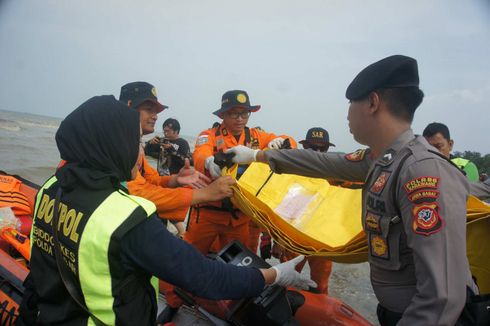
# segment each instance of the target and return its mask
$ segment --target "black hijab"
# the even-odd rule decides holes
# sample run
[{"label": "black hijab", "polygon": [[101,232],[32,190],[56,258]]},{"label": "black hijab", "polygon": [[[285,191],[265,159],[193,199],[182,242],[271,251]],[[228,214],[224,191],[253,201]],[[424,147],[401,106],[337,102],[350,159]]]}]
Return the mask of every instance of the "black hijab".
[{"label": "black hijab", "polygon": [[108,185],[107,180],[114,187],[118,187],[121,181],[131,180],[131,171],[137,160],[139,151],[140,127],[138,112],[118,101],[111,95],[105,95],[91,98],[78,107],[63,120],[56,134],[56,142],[62,159],[68,162],[56,172],[62,188],[73,188],[80,182],[89,187],[98,188]]}]

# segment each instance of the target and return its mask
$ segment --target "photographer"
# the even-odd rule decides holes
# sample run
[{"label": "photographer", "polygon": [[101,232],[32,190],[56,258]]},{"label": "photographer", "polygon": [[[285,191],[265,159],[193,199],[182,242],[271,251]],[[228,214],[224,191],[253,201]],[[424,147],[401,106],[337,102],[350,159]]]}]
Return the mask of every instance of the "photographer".
[{"label": "photographer", "polygon": [[169,118],[163,124],[162,129],[163,127],[164,138],[157,136],[146,143],[145,150],[145,154],[153,157],[158,158],[157,169],[160,175],[177,174],[184,165],[185,157],[192,161],[192,156],[188,142],[184,139],[179,137],[180,129],[180,124],[177,119]]}]

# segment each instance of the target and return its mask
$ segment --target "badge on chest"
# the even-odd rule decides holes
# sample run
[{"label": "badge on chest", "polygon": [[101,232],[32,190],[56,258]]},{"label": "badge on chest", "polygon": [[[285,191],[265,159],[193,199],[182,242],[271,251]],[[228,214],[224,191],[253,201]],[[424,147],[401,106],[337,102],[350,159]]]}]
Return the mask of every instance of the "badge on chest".
[{"label": "badge on chest", "polygon": [[388,181],[391,174],[391,172],[389,171],[382,171],[374,183],[370,188],[370,191],[375,194],[379,195],[383,190]]}]

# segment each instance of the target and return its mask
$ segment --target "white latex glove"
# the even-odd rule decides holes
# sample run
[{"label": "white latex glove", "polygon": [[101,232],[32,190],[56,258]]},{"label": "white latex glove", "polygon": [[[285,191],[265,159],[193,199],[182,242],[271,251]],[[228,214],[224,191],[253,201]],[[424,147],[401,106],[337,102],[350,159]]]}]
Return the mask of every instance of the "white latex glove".
[{"label": "white latex glove", "polygon": [[268,148],[273,149],[280,149],[282,145],[285,140],[285,139],[279,137],[270,141],[268,145]]},{"label": "white latex glove", "polygon": [[232,157],[232,161],[233,163],[242,164],[248,164],[255,161],[256,159],[257,152],[260,150],[256,149],[252,149],[248,147],[242,145],[238,145],[227,150],[223,153],[229,154],[227,153],[232,153],[236,154]]},{"label": "white latex glove", "polygon": [[295,266],[303,260],[305,256],[301,255],[300,256],[281,264],[273,266],[277,273],[275,281],[272,285],[278,285],[286,287],[290,286],[301,289],[307,289],[310,287],[315,287],[318,285],[313,281],[308,276],[300,274],[295,270]]},{"label": "white latex glove", "polygon": [[219,178],[221,175],[222,174],[221,169],[214,161],[214,156],[209,156],[205,161],[205,167],[209,172],[212,178],[215,179]]}]

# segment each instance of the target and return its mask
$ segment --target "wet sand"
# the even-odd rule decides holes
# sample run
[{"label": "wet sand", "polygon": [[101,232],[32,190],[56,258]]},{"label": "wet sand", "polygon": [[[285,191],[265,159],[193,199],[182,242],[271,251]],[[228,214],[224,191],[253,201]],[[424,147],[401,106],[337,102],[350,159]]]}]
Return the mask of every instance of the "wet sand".
[{"label": "wet sand", "polygon": [[332,275],[331,274],[329,285],[329,295],[340,299],[353,308],[369,321],[374,324],[378,325],[376,314],[376,310],[377,300],[372,289],[369,278],[369,267],[368,263],[356,264],[342,264],[334,263]]}]

